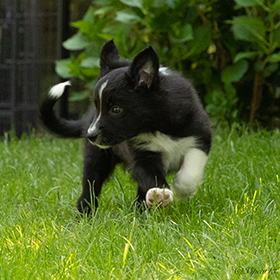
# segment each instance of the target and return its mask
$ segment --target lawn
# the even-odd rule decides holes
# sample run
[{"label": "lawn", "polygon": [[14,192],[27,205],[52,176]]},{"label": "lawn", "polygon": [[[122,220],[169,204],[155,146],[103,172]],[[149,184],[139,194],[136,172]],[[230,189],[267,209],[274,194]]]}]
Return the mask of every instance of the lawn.
[{"label": "lawn", "polygon": [[[75,205],[81,191],[81,177],[83,140],[64,140],[36,134],[17,140],[12,135],[9,141],[7,134],[0,143],[0,279],[175,279],[280,279],[280,244],[280,133],[260,131],[249,133],[247,128],[236,128],[216,131],[205,175],[205,181],[196,196],[190,201],[174,203],[171,207],[164,209],[156,209],[139,214],[131,206],[136,193],[136,184],[130,180],[129,173],[118,167],[115,173],[104,187],[99,200],[99,209],[91,219],[78,219]],[[172,183],[172,175],[167,180]]]}]

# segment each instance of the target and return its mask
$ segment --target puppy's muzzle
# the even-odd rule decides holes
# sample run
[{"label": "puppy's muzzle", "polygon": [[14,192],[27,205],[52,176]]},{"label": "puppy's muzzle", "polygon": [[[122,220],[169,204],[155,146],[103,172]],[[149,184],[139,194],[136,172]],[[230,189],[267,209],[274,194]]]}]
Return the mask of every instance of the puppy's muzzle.
[{"label": "puppy's muzzle", "polygon": [[101,149],[107,149],[111,147],[112,146],[102,144],[98,138],[98,136],[101,134],[97,131],[91,131],[93,132],[88,132],[86,136],[86,137],[91,144],[96,146],[100,148]]},{"label": "puppy's muzzle", "polygon": [[90,131],[92,132],[88,132],[86,136],[86,137],[90,143],[91,142],[93,144],[95,144],[98,136],[99,135],[98,131]]}]

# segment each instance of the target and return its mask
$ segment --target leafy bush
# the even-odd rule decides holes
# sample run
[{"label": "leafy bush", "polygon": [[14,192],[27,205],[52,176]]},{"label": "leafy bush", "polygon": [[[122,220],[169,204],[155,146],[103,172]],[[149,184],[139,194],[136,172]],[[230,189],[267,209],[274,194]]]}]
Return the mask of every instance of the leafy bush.
[{"label": "leafy bush", "polygon": [[[105,40],[114,38],[122,57],[131,58],[138,52],[149,44],[153,46],[159,55],[162,64],[178,70],[192,79],[201,96],[207,111],[215,123],[223,123],[230,124],[243,118],[253,122],[261,103],[264,83],[269,93],[266,98],[273,100],[278,82],[273,81],[273,77],[279,74],[280,50],[280,0],[237,0],[233,1],[213,0],[116,0],[97,0],[88,10],[83,19],[73,23],[74,27],[78,28],[78,32],[62,44],[65,48],[79,53],[69,59],[57,61],[57,73],[63,77],[78,77],[85,82],[86,91],[79,95],[79,99],[88,97],[88,92],[93,89],[99,75],[99,55]],[[248,110],[250,108],[250,119]]]}]

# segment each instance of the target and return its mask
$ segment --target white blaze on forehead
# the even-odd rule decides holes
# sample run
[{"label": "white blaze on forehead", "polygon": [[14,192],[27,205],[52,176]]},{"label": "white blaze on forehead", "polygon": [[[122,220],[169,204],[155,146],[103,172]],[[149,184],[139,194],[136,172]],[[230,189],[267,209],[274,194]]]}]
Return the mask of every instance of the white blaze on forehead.
[{"label": "white blaze on forehead", "polygon": [[52,98],[56,98],[57,99],[61,97],[64,91],[66,86],[71,86],[71,82],[69,81],[65,81],[67,82],[63,82],[56,85],[51,88],[49,92],[49,96]]},{"label": "white blaze on forehead", "polygon": [[88,134],[89,134],[95,131],[97,126],[97,124],[99,121],[101,117],[102,102],[102,98],[103,92],[107,85],[108,81],[107,79],[100,87],[99,92],[98,91],[100,106],[100,110],[99,114],[94,123],[92,123],[88,129]]},{"label": "white blaze on forehead", "polygon": [[107,80],[100,86],[99,93],[100,103],[100,107],[101,109],[102,101],[102,95],[105,88],[107,86],[108,80]]}]

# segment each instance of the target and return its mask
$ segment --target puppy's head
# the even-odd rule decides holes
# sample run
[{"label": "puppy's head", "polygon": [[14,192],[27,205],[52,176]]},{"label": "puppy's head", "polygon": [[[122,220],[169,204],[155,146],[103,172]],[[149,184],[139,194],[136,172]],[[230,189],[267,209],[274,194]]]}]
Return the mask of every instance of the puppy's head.
[{"label": "puppy's head", "polygon": [[156,105],[152,94],[158,89],[158,81],[159,61],[157,55],[151,47],[145,49],[135,56],[132,62],[122,61],[119,58],[119,54],[117,48],[112,40],[106,43],[102,50],[100,60],[101,74],[101,78],[97,84],[94,94],[97,113],[89,127],[87,133],[87,137],[90,142],[102,148],[108,148],[127,140],[137,135],[142,132],[147,132],[152,129],[151,125],[152,113]]}]

